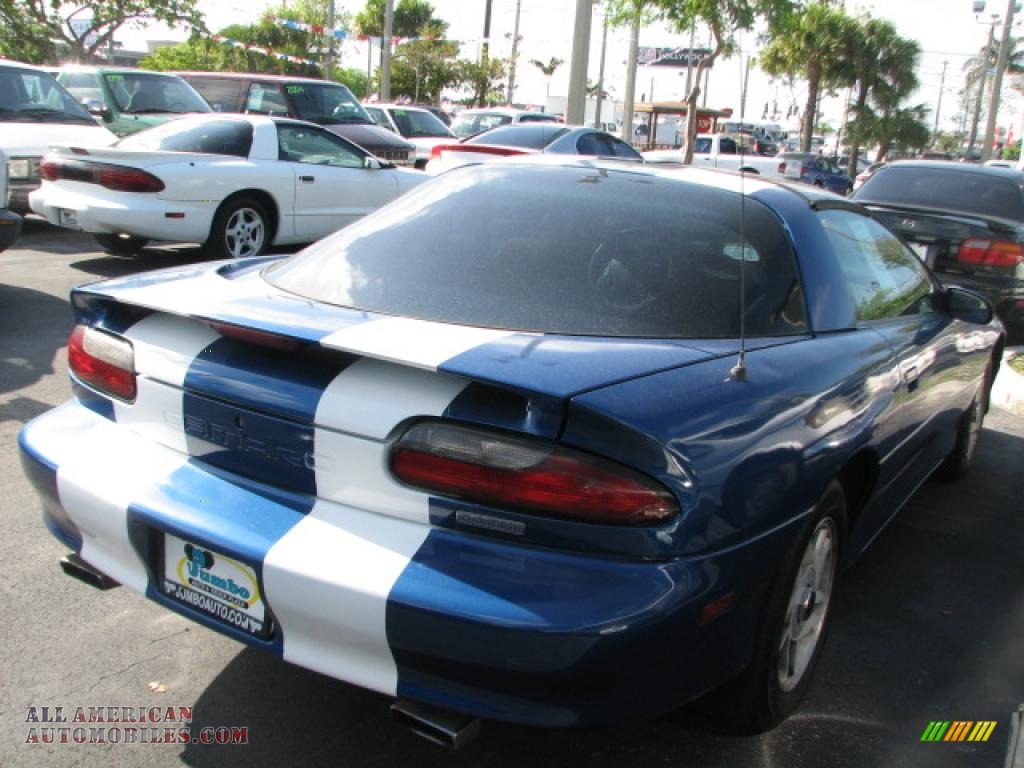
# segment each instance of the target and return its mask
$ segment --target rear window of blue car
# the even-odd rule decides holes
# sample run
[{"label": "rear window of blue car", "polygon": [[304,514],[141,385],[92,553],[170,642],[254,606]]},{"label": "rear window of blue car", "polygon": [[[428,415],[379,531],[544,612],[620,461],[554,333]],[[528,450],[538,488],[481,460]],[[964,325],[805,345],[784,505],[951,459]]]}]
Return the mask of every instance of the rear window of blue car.
[{"label": "rear window of blue car", "polygon": [[622,337],[697,338],[737,337],[740,329],[740,272],[744,265],[746,333],[755,336],[791,335],[806,332],[804,305],[792,249],[778,217],[752,198],[745,201],[745,246],[740,234],[741,197],[733,191],[640,173],[572,166],[486,164],[457,169],[419,187],[394,203],[268,270],[266,279],[283,289],[315,300],[361,310],[466,325],[533,332]]}]

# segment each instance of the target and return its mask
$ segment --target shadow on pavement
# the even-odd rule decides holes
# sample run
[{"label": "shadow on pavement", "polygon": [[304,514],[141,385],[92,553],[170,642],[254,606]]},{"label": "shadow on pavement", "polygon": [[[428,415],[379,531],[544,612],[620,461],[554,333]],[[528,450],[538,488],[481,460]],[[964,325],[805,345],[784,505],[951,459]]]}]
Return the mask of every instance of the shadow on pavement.
[{"label": "shadow on pavement", "polygon": [[0,283],[0,393],[10,392],[32,385],[44,376],[53,372],[53,362],[56,351],[65,345],[73,326],[73,318],[68,301],[39,291]]},{"label": "shadow on pavement", "polygon": [[[1018,639],[1024,635],[1024,527],[1020,523],[1017,481],[1024,440],[990,424],[1012,416],[990,416],[974,473],[960,484],[927,483],[844,580],[831,634],[810,695],[796,714],[776,730],[757,737],[725,737],[702,730],[687,712],[651,722],[590,731],[550,731],[486,722],[481,738],[460,753],[447,752],[416,737],[389,719],[388,699],[288,665],[251,648],[241,652],[196,701],[193,733],[206,726],[248,726],[250,747],[187,745],[181,757],[190,766],[364,765],[429,767],[554,765],[561,766],[807,766],[1000,766],[1005,752],[1009,714],[1024,698],[1024,660]],[[988,743],[923,743],[919,740],[930,720],[995,720],[998,724]]]}]

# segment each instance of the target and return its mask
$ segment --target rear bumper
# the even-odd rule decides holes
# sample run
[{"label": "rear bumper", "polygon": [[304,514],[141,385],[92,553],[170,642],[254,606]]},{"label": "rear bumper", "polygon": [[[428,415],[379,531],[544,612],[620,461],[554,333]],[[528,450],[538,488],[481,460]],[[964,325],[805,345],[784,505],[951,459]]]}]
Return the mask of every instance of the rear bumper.
[{"label": "rear bumper", "polygon": [[[790,527],[720,555],[663,562],[626,561],[532,548],[471,536],[281,491],[204,467],[203,463],[146,440],[73,400],[27,424],[18,438],[23,467],[42,498],[47,528],[94,568],[175,612],[297,664],[373,690],[483,717],[544,726],[575,726],[641,719],[672,709],[730,677],[750,659],[753,630],[772,566],[795,533]],[[255,569],[275,632],[267,639],[256,638],[166,596],[162,587],[164,539],[168,533],[245,563]],[[736,595],[731,612],[702,623],[702,608],[729,593]]]},{"label": "rear bumper", "polygon": [[[61,210],[73,211],[78,219],[78,230],[96,234],[108,234],[121,233],[156,241],[202,243],[208,238],[216,206],[214,202],[203,203],[170,201],[151,195],[132,195],[120,192],[117,198],[105,199],[98,195],[88,195],[45,185],[30,196],[31,210],[47,219],[53,225],[62,227]],[[179,218],[168,218],[167,213],[184,214]]]},{"label": "rear bumper", "polygon": [[0,252],[11,246],[17,239],[20,233],[22,220],[21,217],[11,211],[0,208]]}]

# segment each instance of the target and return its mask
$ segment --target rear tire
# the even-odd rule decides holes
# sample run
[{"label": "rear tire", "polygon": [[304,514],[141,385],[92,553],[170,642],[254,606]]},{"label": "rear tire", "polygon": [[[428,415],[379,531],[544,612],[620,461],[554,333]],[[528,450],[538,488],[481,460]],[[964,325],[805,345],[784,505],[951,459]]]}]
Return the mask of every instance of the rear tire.
[{"label": "rear tire", "polygon": [[135,255],[145,247],[148,243],[148,239],[134,236],[114,234],[95,234],[94,238],[104,251],[114,255],[123,256]]},{"label": "rear tire", "polygon": [[764,606],[755,638],[754,657],[749,667],[736,678],[707,697],[707,709],[715,724],[730,732],[749,734],[761,733],[778,725],[796,709],[809,687],[829,628],[846,533],[846,503],[842,487],[834,479],[804,525],[803,530],[777,574]]},{"label": "rear tire", "polygon": [[974,464],[978,444],[983,426],[984,417],[988,409],[992,372],[992,363],[988,362],[981,384],[970,405],[961,417],[955,448],[935,473],[942,480],[954,482],[968,475]]},{"label": "rear tire", "polygon": [[227,200],[217,212],[212,225],[209,237],[205,244],[206,250],[212,257],[234,259],[257,256],[264,252],[270,239],[270,219],[263,204],[255,198],[243,196]]}]

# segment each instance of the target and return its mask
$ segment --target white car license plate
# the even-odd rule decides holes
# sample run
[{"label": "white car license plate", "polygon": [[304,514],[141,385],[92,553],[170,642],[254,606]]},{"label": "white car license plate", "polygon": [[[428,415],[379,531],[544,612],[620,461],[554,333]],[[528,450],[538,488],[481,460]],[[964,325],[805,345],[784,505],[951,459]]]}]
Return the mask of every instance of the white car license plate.
[{"label": "white car license plate", "polygon": [[60,209],[59,216],[60,226],[72,229],[80,229],[79,215],[77,211],[68,209]]},{"label": "white car license plate", "polygon": [[198,544],[191,543],[170,534],[165,534],[163,591],[171,598],[248,634],[263,638],[270,637],[270,627],[255,570],[250,566]]}]

